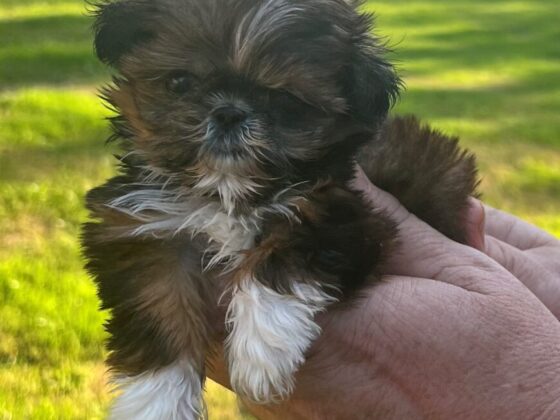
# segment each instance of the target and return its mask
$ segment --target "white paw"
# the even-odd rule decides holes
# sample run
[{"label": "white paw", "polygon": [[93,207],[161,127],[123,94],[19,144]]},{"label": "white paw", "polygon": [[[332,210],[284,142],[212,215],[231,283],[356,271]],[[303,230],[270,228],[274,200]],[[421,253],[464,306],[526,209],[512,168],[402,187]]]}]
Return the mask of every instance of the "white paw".
[{"label": "white paw", "polygon": [[199,374],[188,363],[176,363],[155,372],[146,372],[138,376],[115,379],[117,390],[122,392],[116,399],[111,409],[109,419],[114,420],[199,420],[204,414],[204,406],[202,398],[202,388]]},{"label": "white paw", "polygon": [[305,352],[313,341],[320,333],[320,327],[314,322],[314,315],[333,300],[325,294],[320,295],[311,285],[307,291],[300,286],[298,296],[282,295],[254,281],[243,282],[235,291],[228,312],[228,324],[232,330],[226,341],[231,385],[239,395],[254,402],[263,404],[278,401],[289,396],[294,388],[294,375],[305,359]]},{"label": "white paw", "polygon": [[267,348],[255,343],[255,347],[246,351],[245,355],[240,352],[230,352],[229,366],[231,384],[235,392],[243,398],[261,404],[276,402],[288,397],[292,393],[294,386],[294,375],[298,368],[304,360],[303,354],[293,354],[292,350],[288,356],[275,348]]}]

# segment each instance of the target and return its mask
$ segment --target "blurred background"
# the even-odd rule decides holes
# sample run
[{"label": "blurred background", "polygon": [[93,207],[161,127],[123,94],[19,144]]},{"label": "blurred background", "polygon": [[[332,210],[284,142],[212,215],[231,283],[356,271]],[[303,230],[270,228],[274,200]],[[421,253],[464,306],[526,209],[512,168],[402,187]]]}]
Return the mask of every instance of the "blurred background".
[{"label": "blurred background", "polygon": [[[96,96],[96,87],[108,80],[108,72],[93,59],[89,19],[82,0],[0,0],[0,419],[103,419],[109,400],[104,382],[102,313],[98,311],[94,287],[82,268],[78,240],[80,223],[87,217],[83,207],[83,193],[113,174],[115,162],[104,142],[109,132],[103,118],[110,114]],[[445,132],[462,137],[462,143],[477,153],[483,178],[482,188],[486,202],[516,214],[560,236],[560,3],[556,0],[438,0],[414,1],[387,0],[368,2],[365,7],[378,13],[378,32],[388,37],[396,51],[393,56],[408,87],[396,111],[417,114]],[[210,383],[207,392],[211,419],[240,419],[233,395]]]}]

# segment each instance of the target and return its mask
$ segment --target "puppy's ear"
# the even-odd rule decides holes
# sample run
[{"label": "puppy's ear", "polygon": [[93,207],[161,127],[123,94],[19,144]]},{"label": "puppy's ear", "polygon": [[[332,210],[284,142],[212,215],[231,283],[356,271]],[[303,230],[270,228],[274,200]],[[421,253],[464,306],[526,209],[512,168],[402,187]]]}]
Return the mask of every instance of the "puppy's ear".
[{"label": "puppy's ear", "polygon": [[348,103],[350,115],[369,126],[373,127],[385,116],[398,97],[401,85],[401,81],[397,75],[394,67],[383,57],[387,50],[370,33],[373,23],[373,16],[366,14],[360,14],[358,23],[355,27],[356,31],[353,40],[353,48],[349,66],[345,70],[344,82],[346,97]]},{"label": "puppy's ear", "polygon": [[150,28],[150,22],[157,11],[151,1],[133,0],[122,0],[115,2],[106,2],[96,5],[93,14],[96,19],[93,27],[95,34],[94,46],[96,54],[101,61],[114,67],[118,67],[120,59],[138,45],[148,41],[154,37],[154,33]]}]

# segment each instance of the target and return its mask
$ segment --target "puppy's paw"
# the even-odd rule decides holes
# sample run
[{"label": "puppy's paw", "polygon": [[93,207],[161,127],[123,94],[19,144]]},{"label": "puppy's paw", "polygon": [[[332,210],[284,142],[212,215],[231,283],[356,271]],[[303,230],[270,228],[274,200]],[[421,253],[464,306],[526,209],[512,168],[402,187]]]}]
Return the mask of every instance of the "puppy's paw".
[{"label": "puppy's paw", "polygon": [[292,393],[294,386],[294,375],[303,360],[303,355],[298,354],[282,355],[280,349],[264,348],[261,343],[257,343],[246,355],[231,354],[229,363],[231,384],[235,392],[243,399],[259,404],[267,404],[277,402],[286,398]]},{"label": "puppy's paw", "polygon": [[157,419],[180,420],[199,420],[205,418],[205,409],[202,394],[202,384],[199,371],[188,362],[180,361],[156,371],[150,371],[134,377],[119,377],[114,380],[120,393],[114,402],[109,415],[109,420],[150,420]]},{"label": "puppy's paw", "polygon": [[305,359],[305,352],[320,332],[320,328],[314,321],[314,314],[329,301],[329,297],[309,286],[300,286],[298,296],[282,295],[256,282],[247,282],[234,293],[228,312],[228,321],[231,331],[226,341],[226,349],[228,353],[230,380],[233,388],[240,396],[253,402],[263,404],[279,401],[289,396],[294,388],[294,375]]}]

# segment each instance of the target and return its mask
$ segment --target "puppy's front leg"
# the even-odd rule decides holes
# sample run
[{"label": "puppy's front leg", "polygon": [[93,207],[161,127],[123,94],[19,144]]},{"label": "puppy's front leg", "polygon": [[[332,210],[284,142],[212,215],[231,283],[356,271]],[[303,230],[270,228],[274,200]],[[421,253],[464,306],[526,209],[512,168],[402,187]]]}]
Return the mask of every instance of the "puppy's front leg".
[{"label": "puppy's front leg", "polygon": [[266,224],[257,247],[245,254],[243,263],[235,270],[233,292],[227,318],[230,328],[230,334],[226,342],[231,383],[236,392],[255,402],[266,403],[289,396],[294,387],[294,374],[304,361],[306,350],[321,332],[314,319],[316,314],[337,300],[346,298],[361,288],[366,280],[379,278],[378,269],[395,241],[396,233],[395,224],[382,213],[370,209],[357,194],[337,185],[328,184],[320,187],[298,205],[297,220],[287,223],[277,219]]},{"label": "puppy's front leg", "polygon": [[235,391],[243,397],[257,403],[269,403],[289,396],[294,389],[294,374],[305,359],[305,353],[309,346],[320,333],[320,328],[314,320],[315,315],[335,299],[330,296],[317,284],[294,283],[291,287],[293,292],[283,294],[268,287],[250,276],[241,280],[234,290],[228,312],[227,321],[231,329],[226,344],[231,384]]}]

